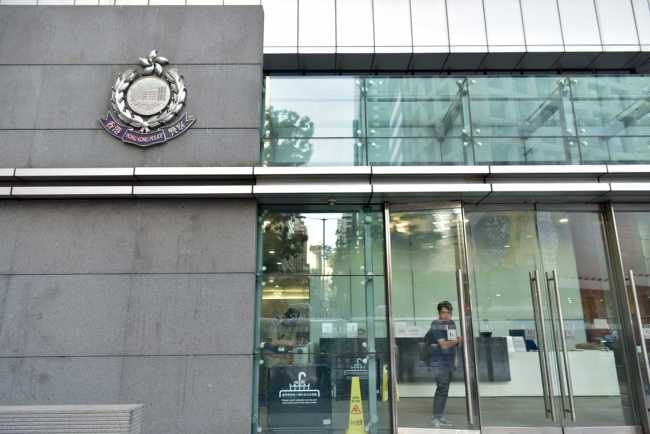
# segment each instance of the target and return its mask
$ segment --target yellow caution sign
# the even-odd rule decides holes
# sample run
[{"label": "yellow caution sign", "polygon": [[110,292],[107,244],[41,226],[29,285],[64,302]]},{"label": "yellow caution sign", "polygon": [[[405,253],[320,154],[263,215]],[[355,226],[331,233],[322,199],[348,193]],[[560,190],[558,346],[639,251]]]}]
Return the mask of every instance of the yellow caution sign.
[{"label": "yellow caution sign", "polygon": [[351,392],[350,401],[349,420],[348,429],[346,430],[346,434],[366,434],[363,413],[363,406],[361,396],[360,382],[359,377],[354,376],[351,380]]}]

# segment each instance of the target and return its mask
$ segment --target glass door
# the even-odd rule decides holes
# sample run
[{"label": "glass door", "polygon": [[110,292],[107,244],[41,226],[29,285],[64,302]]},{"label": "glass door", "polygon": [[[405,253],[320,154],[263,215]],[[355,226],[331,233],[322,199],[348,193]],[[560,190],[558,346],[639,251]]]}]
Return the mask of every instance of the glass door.
[{"label": "glass door", "polygon": [[561,399],[562,416],[561,421],[566,433],[614,432],[623,434],[637,432],[638,422],[631,397],[629,373],[635,371],[626,358],[624,340],[628,338],[622,331],[619,299],[623,293],[613,282],[607,243],[605,236],[603,215],[598,208],[577,210],[571,209],[539,209],[536,214],[536,222],[543,265],[551,310]]},{"label": "glass door", "polygon": [[395,368],[391,376],[393,399],[393,430],[400,434],[422,434],[447,432],[462,433],[478,427],[475,402],[472,346],[464,337],[473,335],[468,319],[470,315],[466,279],[466,259],[464,239],[464,219],[459,205],[419,205],[413,206],[405,205],[386,207],[385,213],[390,330],[392,364]]},{"label": "glass door", "polygon": [[468,246],[472,293],[474,335],[479,386],[481,427],[484,433],[561,433],[562,408],[558,398],[560,391],[550,304],[542,255],[538,242],[536,212],[531,208],[478,208],[467,209]]},{"label": "glass door", "polygon": [[611,285],[610,268],[603,228],[603,218],[599,210],[504,209],[479,207],[467,211],[469,254],[472,283],[475,337],[482,429],[487,433],[636,432],[636,418],[630,402],[628,367],[623,349],[616,290]]},{"label": "glass door", "polygon": [[649,415],[650,403],[650,364],[648,360],[648,348],[650,344],[650,209],[646,206],[631,206],[617,205],[608,209],[610,218],[615,226],[617,236],[615,241],[620,249],[621,267],[627,290],[626,300],[630,319],[628,332],[632,339],[633,362],[637,365],[637,370],[631,372],[638,386],[636,391],[637,401],[641,404],[637,408],[642,422],[646,428],[646,432],[650,431]]}]

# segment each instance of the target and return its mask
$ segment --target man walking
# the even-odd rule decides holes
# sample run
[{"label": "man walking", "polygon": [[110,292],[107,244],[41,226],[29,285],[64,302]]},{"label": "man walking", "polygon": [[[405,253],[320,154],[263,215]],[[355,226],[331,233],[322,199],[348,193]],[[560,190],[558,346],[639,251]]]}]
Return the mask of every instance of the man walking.
[{"label": "man walking", "polygon": [[433,413],[432,424],[436,427],[446,427],[452,425],[444,415],[444,413],[453,371],[456,352],[456,348],[462,341],[462,336],[457,335],[455,323],[451,320],[452,306],[449,301],[442,301],[437,305],[438,319],[433,320],[431,324],[430,337],[426,343],[431,346],[431,353],[430,366],[432,367],[434,380],[436,383],[436,387],[433,404]]}]

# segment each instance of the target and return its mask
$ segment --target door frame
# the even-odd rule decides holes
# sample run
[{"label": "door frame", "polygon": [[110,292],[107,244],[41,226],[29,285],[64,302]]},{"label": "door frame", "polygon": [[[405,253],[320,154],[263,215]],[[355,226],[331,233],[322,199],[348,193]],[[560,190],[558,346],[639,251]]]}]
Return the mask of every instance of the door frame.
[{"label": "door frame", "polygon": [[[467,242],[467,220],[465,216],[465,205],[460,201],[449,202],[416,200],[407,202],[384,202],[383,206],[386,316],[387,314],[390,368],[389,369],[390,409],[392,433],[399,434],[397,403],[393,398],[397,396],[396,355],[396,342],[392,294],[392,260],[390,220],[391,213],[402,211],[433,211],[445,209],[455,209],[460,211],[461,224],[458,225],[459,259],[460,268],[456,275],[460,321],[462,333],[466,336],[474,336],[472,324],[472,307],[475,300],[473,296],[469,276],[471,265]],[[628,293],[614,206],[610,203],[598,206],[598,211],[602,217],[605,254],[609,262],[611,287],[621,325],[624,361],[627,369],[633,407],[644,434],[650,434],[650,413],[646,408],[646,401],[644,389],[645,381],[636,351],[632,310],[627,298]],[[481,418],[475,343],[473,339],[465,339],[463,345],[466,409],[471,432],[490,432],[491,427],[482,427]],[[566,433],[592,428],[597,432],[604,427],[583,427],[567,426],[560,420],[559,429]],[[540,208],[574,208],[566,205],[540,204]],[[521,208],[532,208],[535,213],[539,210],[537,206],[525,205]],[[576,204],[575,208],[582,208],[585,206]],[[517,204],[506,206],[520,208]],[[528,427],[528,433],[535,427]]]}]

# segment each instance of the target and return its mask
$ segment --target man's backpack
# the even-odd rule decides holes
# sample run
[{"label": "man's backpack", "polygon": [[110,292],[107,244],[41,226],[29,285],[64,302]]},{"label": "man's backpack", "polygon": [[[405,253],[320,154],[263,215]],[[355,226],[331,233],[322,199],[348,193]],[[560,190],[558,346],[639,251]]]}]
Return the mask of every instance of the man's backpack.
[{"label": "man's backpack", "polygon": [[432,356],[432,350],[433,338],[432,327],[427,332],[424,337],[424,345],[421,346],[420,357],[421,361],[429,362]]}]

